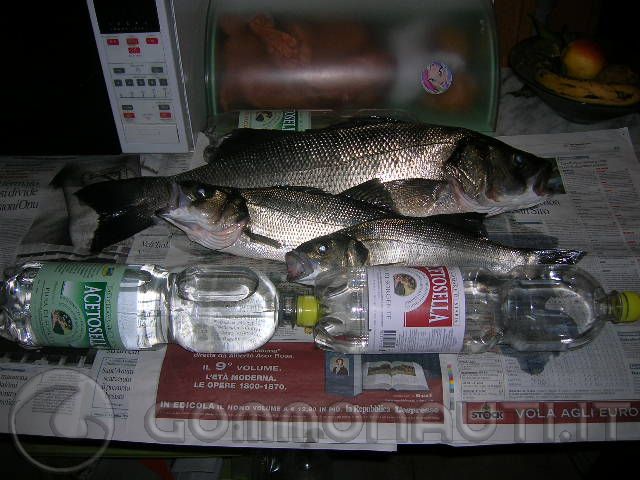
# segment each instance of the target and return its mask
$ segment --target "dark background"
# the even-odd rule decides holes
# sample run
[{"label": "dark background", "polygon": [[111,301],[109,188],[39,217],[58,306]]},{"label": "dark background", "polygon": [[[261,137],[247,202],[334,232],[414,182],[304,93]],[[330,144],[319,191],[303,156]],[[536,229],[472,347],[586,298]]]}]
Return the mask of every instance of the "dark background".
[{"label": "dark background", "polygon": [[[0,18],[2,73],[0,77],[0,90],[2,97],[3,125],[0,146],[0,154],[66,155],[85,154],[112,154],[121,153],[110,108],[85,0],[64,0],[66,1],[12,2]],[[534,34],[529,14],[541,16],[553,30],[567,29],[594,35],[609,44],[613,60],[637,64],[640,60],[640,36],[637,31],[637,19],[629,8],[634,2],[619,0],[495,0],[495,7],[502,66],[507,66],[507,55],[512,46],[520,40]]]}]

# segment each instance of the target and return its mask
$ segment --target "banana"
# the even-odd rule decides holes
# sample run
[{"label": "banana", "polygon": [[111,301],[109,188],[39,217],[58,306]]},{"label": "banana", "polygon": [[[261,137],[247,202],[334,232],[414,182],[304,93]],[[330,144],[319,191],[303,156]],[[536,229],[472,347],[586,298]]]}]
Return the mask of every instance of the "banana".
[{"label": "banana", "polygon": [[592,80],[584,80],[576,79],[557,74],[547,69],[541,69],[536,72],[536,81],[546,88],[563,97],[586,103],[594,104],[618,106],[627,106],[632,105],[640,101],[640,89],[635,85],[624,83],[605,83]]}]

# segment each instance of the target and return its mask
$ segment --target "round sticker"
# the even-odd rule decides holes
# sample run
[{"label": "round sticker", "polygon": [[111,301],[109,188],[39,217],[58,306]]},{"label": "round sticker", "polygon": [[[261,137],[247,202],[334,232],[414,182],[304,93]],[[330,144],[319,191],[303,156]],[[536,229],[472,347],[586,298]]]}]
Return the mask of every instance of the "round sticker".
[{"label": "round sticker", "polygon": [[448,90],[452,84],[453,76],[451,71],[447,65],[441,62],[432,62],[422,71],[421,80],[422,85],[426,91],[432,94],[440,94]]}]

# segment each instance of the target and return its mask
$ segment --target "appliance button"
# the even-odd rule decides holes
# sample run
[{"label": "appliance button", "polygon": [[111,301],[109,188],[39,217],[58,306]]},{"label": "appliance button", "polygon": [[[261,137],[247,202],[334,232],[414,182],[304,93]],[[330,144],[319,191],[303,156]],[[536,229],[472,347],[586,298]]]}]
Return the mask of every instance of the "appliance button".
[{"label": "appliance button", "polygon": [[123,117],[127,119],[131,119],[135,118],[135,113],[133,112],[123,112]]},{"label": "appliance button", "polygon": [[121,87],[123,85],[123,81],[120,79],[115,79],[114,81],[114,85],[117,87]]},{"label": "appliance button", "polygon": [[134,84],[133,79],[125,79],[125,85],[128,86],[133,86]]},{"label": "appliance button", "polygon": [[125,104],[124,104],[121,106],[122,110],[126,110],[130,111],[134,109],[133,105]]},{"label": "appliance button", "polygon": [[168,104],[159,104],[158,107],[159,110],[162,110],[167,111],[165,110],[170,110],[170,105]]},{"label": "appliance button", "polygon": [[119,44],[119,40],[116,38],[108,38],[106,41],[107,45],[112,46],[118,46]]},{"label": "appliance button", "polygon": [[170,119],[171,117],[171,112],[168,112],[164,111],[159,113],[160,117],[160,118],[165,119]]},{"label": "appliance button", "polygon": [[146,43],[150,45],[156,45],[160,42],[159,41],[157,37],[147,37],[146,39]]},{"label": "appliance button", "polygon": [[126,41],[127,45],[137,45],[139,44],[139,40],[137,38],[133,37],[134,38],[127,38]]},{"label": "appliance button", "polygon": [[151,86],[156,86],[157,82],[156,83],[156,79],[148,79],[147,82],[148,85]]},{"label": "appliance button", "polygon": [[159,81],[159,85],[163,86],[167,86],[168,84],[168,82],[166,78],[161,78],[157,81]]},{"label": "appliance button", "polygon": [[151,68],[151,72],[154,73],[163,73],[164,71],[163,67],[161,66],[152,66]]},{"label": "appliance button", "polygon": [[125,68],[121,67],[117,67],[113,68],[113,73],[118,74],[124,74],[125,72]]},{"label": "appliance button", "polygon": [[136,79],[136,82],[138,86],[144,86],[145,84],[145,83],[144,79]]},{"label": "appliance button", "polygon": [[141,50],[140,47],[128,47],[128,51],[130,55],[139,55],[141,54]]}]

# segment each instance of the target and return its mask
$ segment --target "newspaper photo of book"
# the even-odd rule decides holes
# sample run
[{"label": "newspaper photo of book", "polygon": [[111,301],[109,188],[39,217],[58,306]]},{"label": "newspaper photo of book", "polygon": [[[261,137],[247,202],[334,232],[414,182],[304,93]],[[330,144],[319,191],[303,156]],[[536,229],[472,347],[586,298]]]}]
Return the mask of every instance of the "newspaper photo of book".
[{"label": "newspaper photo of book", "polygon": [[363,369],[363,389],[410,390],[428,391],[429,387],[422,366],[415,362],[399,361],[387,362],[389,361],[382,361],[378,362],[365,362]]}]

